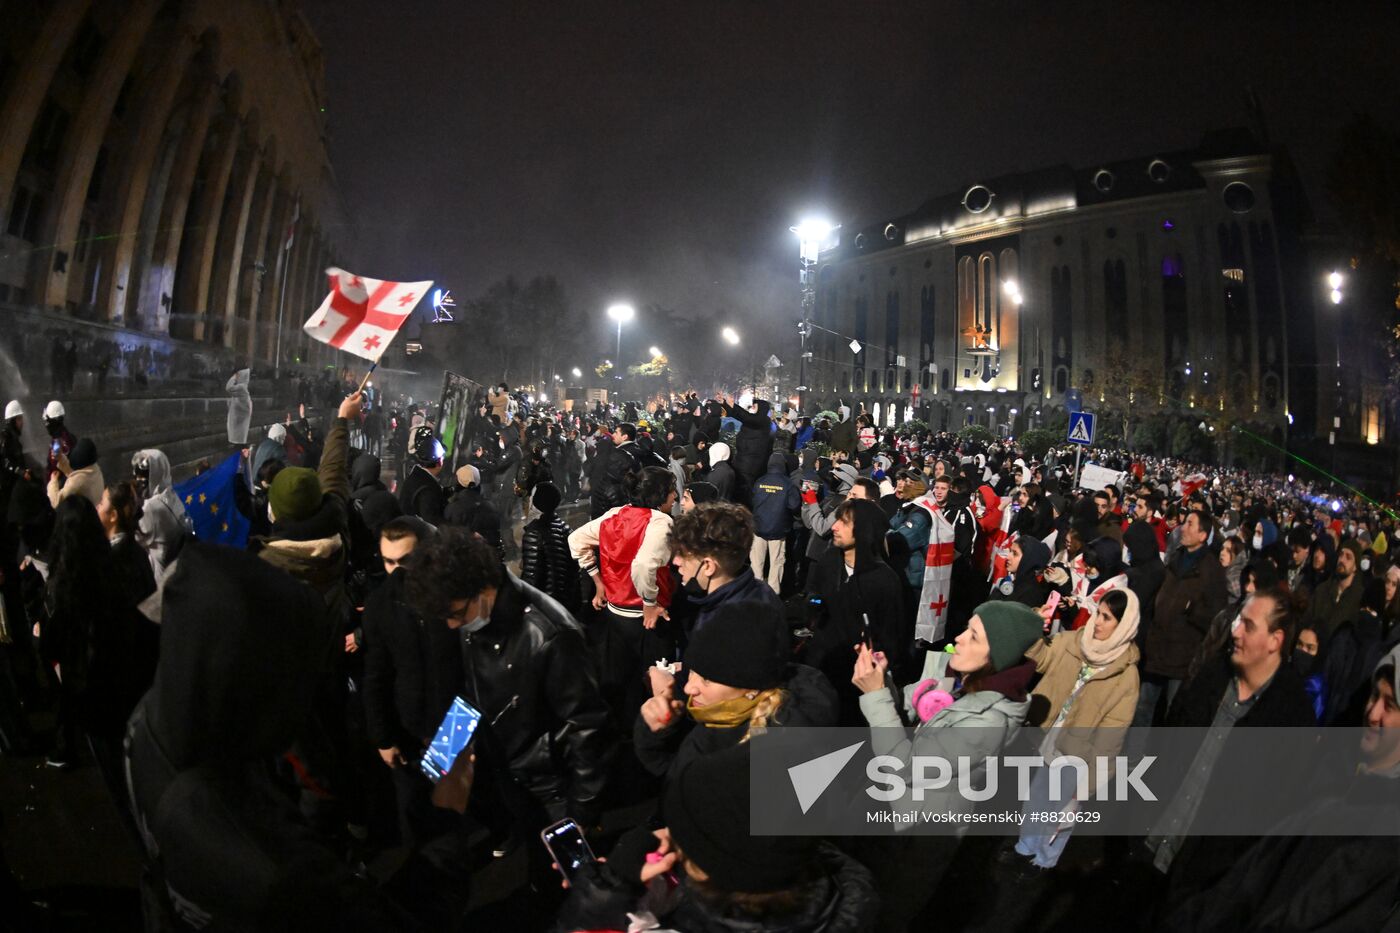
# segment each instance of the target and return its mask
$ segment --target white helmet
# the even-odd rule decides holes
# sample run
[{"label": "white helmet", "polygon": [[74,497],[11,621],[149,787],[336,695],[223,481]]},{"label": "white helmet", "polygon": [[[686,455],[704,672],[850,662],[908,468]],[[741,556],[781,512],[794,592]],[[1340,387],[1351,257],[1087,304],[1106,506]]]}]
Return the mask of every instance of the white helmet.
[{"label": "white helmet", "polygon": [[43,413],[43,417],[47,420],[53,420],[65,417],[66,413],[64,406],[59,400],[52,400],[46,406]]},{"label": "white helmet", "polygon": [[7,421],[17,417],[23,416],[24,413],[20,402],[16,399],[8,402],[5,408],[3,419]]}]

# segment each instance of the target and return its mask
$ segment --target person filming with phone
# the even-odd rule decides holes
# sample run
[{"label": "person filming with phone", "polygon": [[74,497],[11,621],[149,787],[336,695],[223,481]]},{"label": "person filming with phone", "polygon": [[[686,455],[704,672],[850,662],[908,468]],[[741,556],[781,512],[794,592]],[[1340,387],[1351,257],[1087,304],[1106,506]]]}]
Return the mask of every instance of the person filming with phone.
[{"label": "person filming with phone", "polygon": [[[504,855],[548,825],[568,815],[585,828],[598,825],[612,742],[606,728],[607,712],[578,622],[555,601],[506,570],[494,548],[462,529],[446,527],[432,540],[420,541],[408,560],[407,595],[409,605],[429,624],[443,624],[457,634],[463,670],[459,694],[481,717],[473,743],[479,758],[473,810],[494,833],[494,854]],[[533,841],[528,847],[531,881],[541,910],[558,887],[545,850]]]}]

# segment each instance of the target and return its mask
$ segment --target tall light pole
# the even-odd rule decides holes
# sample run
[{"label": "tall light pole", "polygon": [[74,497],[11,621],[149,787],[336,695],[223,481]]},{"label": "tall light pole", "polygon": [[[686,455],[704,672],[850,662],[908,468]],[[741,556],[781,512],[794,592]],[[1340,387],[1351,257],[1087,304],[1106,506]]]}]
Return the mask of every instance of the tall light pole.
[{"label": "tall light pole", "polygon": [[802,318],[799,324],[800,345],[798,399],[799,414],[805,409],[806,382],[805,364],[808,357],[807,342],[812,330],[811,322],[817,298],[817,265],[821,248],[839,227],[825,220],[810,218],[789,229],[799,238],[799,252]]},{"label": "tall light pole", "polygon": [[[1339,327],[1333,326],[1332,330],[1334,337],[1335,362],[1334,377],[1334,409],[1332,429],[1329,433],[1329,445],[1331,449],[1331,474],[1336,475],[1337,442],[1340,430],[1343,407],[1340,359],[1340,346]],[[1334,305],[1340,306],[1344,298],[1342,287],[1344,280],[1342,275],[1336,271],[1332,271],[1327,278],[1330,302]]]},{"label": "tall light pole", "polygon": [[610,306],[607,310],[608,317],[617,323],[617,337],[616,356],[618,360],[618,365],[621,366],[620,340],[623,324],[632,320],[635,316],[635,310],[630,304],[618,303]]}]

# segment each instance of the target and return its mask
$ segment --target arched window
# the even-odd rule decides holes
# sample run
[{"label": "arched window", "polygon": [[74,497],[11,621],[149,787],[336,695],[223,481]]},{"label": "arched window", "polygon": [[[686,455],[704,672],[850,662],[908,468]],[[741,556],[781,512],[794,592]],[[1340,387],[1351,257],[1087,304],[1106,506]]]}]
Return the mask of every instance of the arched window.
[{"label": "arched window", "polygon": [[950,370],[944,369],[941,374],[941,388],[945,391],[949,390],[950,386]]},{"label": "arched window", "polygon": [[1055,393],[1064,394],[1068,388],[1068,371],[1067,367],[1062,366],[1056,368],[1055,375]]}]

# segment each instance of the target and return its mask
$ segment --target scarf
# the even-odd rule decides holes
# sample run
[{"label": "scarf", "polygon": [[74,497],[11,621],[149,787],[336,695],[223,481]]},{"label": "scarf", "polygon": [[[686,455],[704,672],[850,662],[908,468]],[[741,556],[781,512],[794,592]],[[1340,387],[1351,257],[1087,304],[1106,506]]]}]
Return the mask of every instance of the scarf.
[{"label": "scarf", "polygon": [[687,700],[687,710],[692,719],[708,728],[734,728],[748,723],[759,701],[758,697],[751,699],[741,696],[736,698],[705,706],[695,707],[693,698]]},{"label": "scarf", "polygon": [[1139,603],[1136,595],[1131,589],[1122,589],[1128,600],[1124,613],[1117,626],[1107,640],[1101,641],[1094,638],[1094,624],[1091,618],[1081,630],[1080,643],[1081,651],[1087,663],[1098,668],[1105,667],[1117,660],[1133,643],[1140,621]]}]

